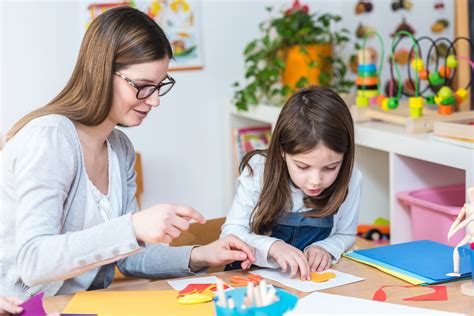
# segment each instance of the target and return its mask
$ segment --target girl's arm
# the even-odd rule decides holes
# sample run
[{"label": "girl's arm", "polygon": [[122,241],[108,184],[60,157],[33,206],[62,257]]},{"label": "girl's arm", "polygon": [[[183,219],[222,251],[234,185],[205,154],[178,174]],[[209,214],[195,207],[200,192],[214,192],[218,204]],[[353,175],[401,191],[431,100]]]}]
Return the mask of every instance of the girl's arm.
[{"label": "girl's arm", "polygon": [[357,228],[359,213],[360,196],[362,187],[362,176],[359,170],[354,170],[349,186],[349,191],[346,199],[341,206],[338,213],[334,217],[334,226],[329,237],[313,244],[323,248],[331,254],[333,258],[333,263],[336,263],[340,259],[341,255],[349,249],[355,242],[355,237],[357,232]]},{"label": "girl's arm", "polygon": [[258,200],[259,195],[261,191],[261,187],[260,183],[262,177],[264,165],[264,158],[259,155],[255,155],[250,161],[254,174],[252,175],[247,167],[237,180],[237,191],[225,223],[222,228],[221,238],[228,235],[232,234],[238,237],[255,249],[256,260],[255,264],[259,266],[276,268],[279,266],[272,260],[268,260],[268,252],[273,243],[279,239],[263,235],[259,235],[251,232],[249,225],[249,220],[252,212]]},{"label": "girl's arm", "polygon": [[[86,271],[123,258],[140,250],[132,227],[131,214],[115,218],[105,223],[83,230],[79,227],[83,220],[83,211],[74,213],[66,213],[70,206],[65,204],[71,194],[76,194],[78,188],[73,186],[80,157],[72,141],[55,126],[34,126],[15,136],[15,148],[10,168],[15,180],[14,186],[17,203],[14,212],[10,212],[15,218],[15,235],[18,273],[25,284],[29,286],[72,278]],[[78,231],[64,233],[63,228],[66,216],[71,217],[78,223]],[[82,201],[85,209],[87,201]]]}]

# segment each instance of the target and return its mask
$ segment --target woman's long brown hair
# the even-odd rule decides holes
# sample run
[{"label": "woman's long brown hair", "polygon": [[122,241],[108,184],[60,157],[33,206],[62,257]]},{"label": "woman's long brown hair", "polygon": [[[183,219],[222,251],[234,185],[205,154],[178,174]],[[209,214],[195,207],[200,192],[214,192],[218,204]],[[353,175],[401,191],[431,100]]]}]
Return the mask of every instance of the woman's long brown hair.
[{"label": "woman's long brown hair", "polygon": [[317,210],[316,212],[308,212],[307,216],[316,217],[324,217],[336,213],[346,197],[354,160],[354,128],[352,118],[348,108],[339,95],[329,89],[320,87],[310,87],[302,90],[290,97],[282,109],[276,124],[269,147],[266,151],[259,150],[251,152],[245,155],[240,165],[241,172],[248,167],[253,174],[249,161],[256,154],[266,155],[263,177],[263,186],[260,196],[250,219],[250,225],[252,232],[259,234],[266,234],[270,232],[276,218],[282,212],[291,210],[292,206],[290,185],[291,181],[283,154],[295,155],[308,152],[321,144],[338,153],[343,154],[343,161],[337,177],[333,184],[316,197],[304,197],[305,206]]},{"label": "woman's long brown hair", "polygon": [[141,11],[128,7],[119,7],[107,11],[101,14],[93,21],[85,34],[74,70],[69,81],[60,93],[46,105],[31,112],[19,120],[7,134],[7,140],[12,138],[17,132],[33,119],[50,114],[58,114],[63,115],[76,122],[90,126],[96,126],[105,120],[111,108],[112,100],[112,79],[115,72],[130,65],[159,60],[167,57],[172,58],[171,46],[163,31],[154,21]]}]

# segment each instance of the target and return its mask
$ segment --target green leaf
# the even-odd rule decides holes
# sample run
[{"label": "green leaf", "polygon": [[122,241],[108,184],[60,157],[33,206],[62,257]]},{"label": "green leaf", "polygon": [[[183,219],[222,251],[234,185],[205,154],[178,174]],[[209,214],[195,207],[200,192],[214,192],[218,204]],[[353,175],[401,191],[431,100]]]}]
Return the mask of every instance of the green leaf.
[{"label": "green leaf", "polygon": [[309,80],[306,77],[302,77],[297,81],[296,86],[298,88],[302,88],[308,85],[309,84]]},{"label": "green leaf", "polygon": [[257,40],[254,40],[252,41],[246,46],[244,51],[244,55],[247,55],[255,49],[257,45]]},{"label": "green leaf", "polygon": [[289,86],[285,85],[284,85],[281,90],[281,94],[282,96],[286,96],[290,94],[291,92],[291,88]]}]

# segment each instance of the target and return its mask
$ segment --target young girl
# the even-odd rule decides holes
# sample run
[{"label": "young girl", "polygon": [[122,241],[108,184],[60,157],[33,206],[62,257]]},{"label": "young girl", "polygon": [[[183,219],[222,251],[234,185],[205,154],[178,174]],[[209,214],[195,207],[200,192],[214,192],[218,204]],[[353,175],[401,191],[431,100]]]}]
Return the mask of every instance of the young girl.
[{"label": "young girl", "polygon": [[160,27],[144,13],[130,7],[121,7],[104,12],[94,20],[86,32],[72,76],[66,86],[49,104],[30,113],[13,126],[8,135],[8,140],[2,154],[2,179],[0,186],[0,294],[26,299],[42,290],[47,296],[108,287],[113,278],[115,263],[124,275],[152,278],[163,278],[189,275],[210,265],[220,265],[242,259],[244,268],[250,266],[253,256],[251,249],[234,235],[200,247],[167,247],[158,243],[168,243],[189,227],[191,218],[204,224],[204,217],[191,207],[172,204],[160,204],[138,211],[135,195],[134,148],[127,136],[115,126],[138,126],[160,102],[160,97],[169,92],[176,81],[167,73],[172,53],[170,44]]},{"label": "young girl", "polygon": [[[359,171],[353,171],[354,151],[354,130],[351,115],[344,101],[335,92],[325,88],[312,87],[301,90],[290,98],[282,109],[276,124],[268,150],[258,150],[248,153],[243,159],[240,166],[241,174],[238,180],[237,192],[222,231],[221,237],[234,234],[256,249],[256,265],[264,267],[278,267],[285,271],[289,270],[292,277],[299,274],[302,279],[310,279],[310,271],[322,271],[329,268],[355,241],[361,183],[361,175]],[[233,263],[227,269],[237,268]]]}]

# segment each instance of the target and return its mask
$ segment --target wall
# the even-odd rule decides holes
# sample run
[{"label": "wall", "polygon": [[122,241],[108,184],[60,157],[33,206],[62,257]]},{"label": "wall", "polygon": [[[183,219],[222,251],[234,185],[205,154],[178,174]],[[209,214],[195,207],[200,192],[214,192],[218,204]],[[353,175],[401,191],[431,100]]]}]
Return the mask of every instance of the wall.
[{"label": "wall", "polygon": [[[286,5],[291,1],[214,0],[204,0],[202,6],[202,24],[205,66],[203,71],[174,72],[177,83],[172,93],[163,97],[160,108],[154,110],[140,127],[125,130],[142,156],[144,179],[144,193],[142,202],[144,207],[160,202],[171,202],[191,205],[202,212],[208,218],[224,216],[229,205],[223,194],[224,180],[224,139],[225,101],[232,95],[231,83],[243,77],[243,49],[246,43],[259,35],[258,24],[269,16],[264,7],[270,4],[279,6]],[[46,103],[59,92],[68,79],[72,71],[84,31],[87,2],[69,1],[5,1],[0,1],[1,59],[0,91],[1,95],[0,132],[6,132],[16,120],[33,109]],[[308,1],[314,10],[340,8],[340,1],[328,3],[321,1]]]},{"label": "wall", "polygon": [[[241,55],[244,44],[256,35],[258,22],[265,16],[264,3],[224,1],[213,2],[205,1],[202,7],[205,68],[201,71],[175,73],[177,84],[175,90],[162,100],[162,106],[154,111],[140,128],[127,129],[127,134],[132,138],[137,150],[142,153],[145,191],[142,202],[145,207],[158,202],[174,202],[192,205],[210,218],[224,216],[226,206],[222,197],[223,143],[223,106],[225,98],[231,93],[230,85],[233,80],[240,77],[243,62]],[[2,44],[1,67],[1,131],[6,132],[11,125],[23,115],[35,108],[48,102],[63,87],[72,71],[84,30],[82,23],[86,4],[74,1],[4,1],[0,3],[1,10]],[[231,15],[236,23],[231,23]]]}]

